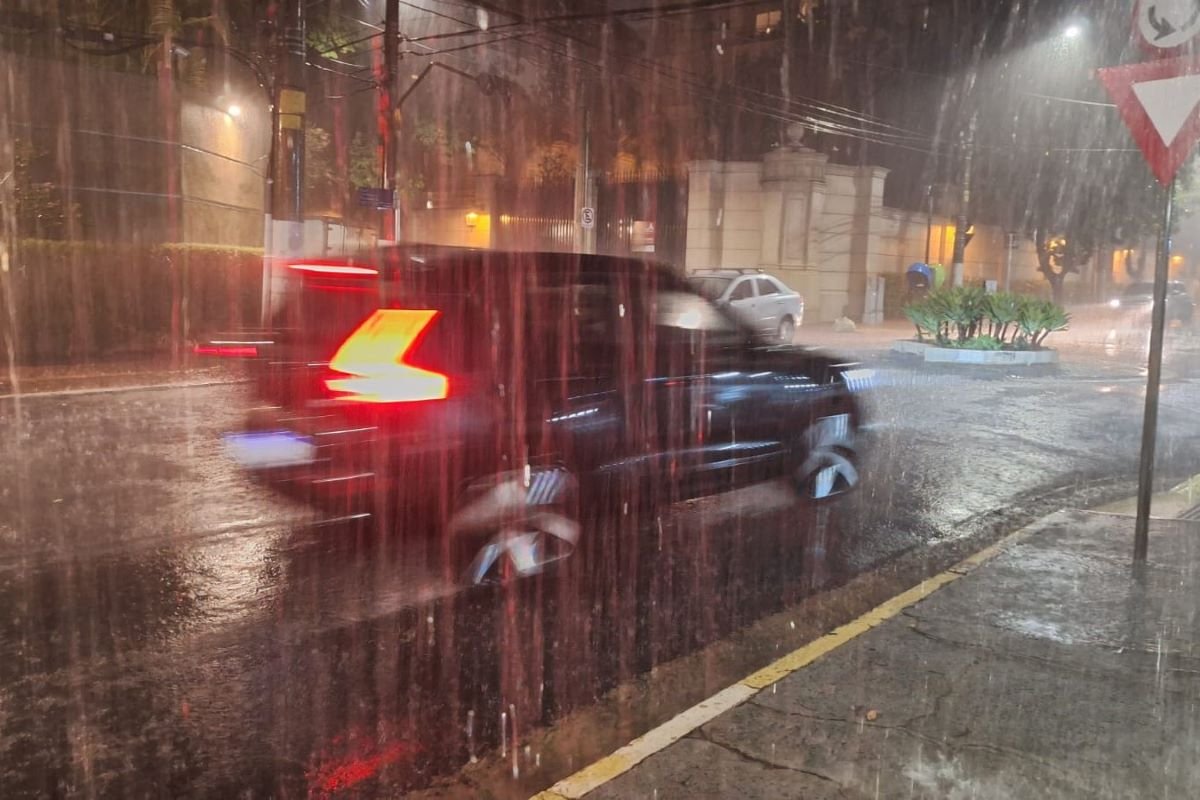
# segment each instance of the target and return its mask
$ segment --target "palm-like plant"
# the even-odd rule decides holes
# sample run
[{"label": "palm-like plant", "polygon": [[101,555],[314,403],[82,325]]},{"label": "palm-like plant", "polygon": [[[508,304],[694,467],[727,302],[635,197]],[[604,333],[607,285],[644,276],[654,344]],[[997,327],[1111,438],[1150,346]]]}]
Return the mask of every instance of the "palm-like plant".
[{"label": "palm-like plant", "polygon": [[981,289],[973,287],[961,287],[935,291],[919,302],[906,306],[904,313],[917,329],[918,340],[932,337],[939,345],[974,343],[989,348],[1007,346],[1018,348],[1041,347],[1048,334],[1068,328],[1070,316],[1064,309],[1051,301],[1006,293],[988,295]]},{"label": "palm-like plant", "polygon": [[928,336],[936,340],[940,338],[940,318],[928,308],[927,303],[923,301],[904,308],[904,314],[914,325],[917,331],[917,341],[923,341]]},{"label": "palm-like plant", "polygon": [[1002,341],[1007,341],[1010,326],[1018,320],[1020,311],[1021,297],[1008,292],[1002,292],[991,295],[987,298],[985,311],[990,327],[989,334]]},{"label": "palm-like plant", "polygon": [[1039,329],[1033,339],[1032,344],[1040,347],[1048,335],[1054,332],[1065,330],[1069,327],[1070,315],[1060,306],[1048,300],[1037,301]]}]

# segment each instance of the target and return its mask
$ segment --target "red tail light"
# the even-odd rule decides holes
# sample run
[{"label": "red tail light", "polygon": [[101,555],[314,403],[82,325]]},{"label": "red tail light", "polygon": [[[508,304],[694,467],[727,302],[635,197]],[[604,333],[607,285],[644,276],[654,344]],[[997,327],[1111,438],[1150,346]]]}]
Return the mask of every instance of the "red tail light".
[{"label": "red tail light", "polygon": [[437,400],[447,398],[449,387],[448,375],[405,363],[405,357],[439,313],[435,310],[379,309],[348,336],[331,359],[329,367],[339,375],[325,379],[327,388],[344,400],[367,403],[393,403]]},{"label": "red tail light", "polygon": [[301,262],[288,264],[289,269],[299,272],[317,275],[350,276],[371,276],[378,275],[378,270],[372,267],[361,266],[345,263],[330,262],[322,263]]},{"label": "red tail light", "polygon": [[199,355],[238,358],[253,358],[258,356],[258,349],[256,345],[250,344],[233,344],[212,343],[208,344],[197,344],[193,350],[194,354]]}]

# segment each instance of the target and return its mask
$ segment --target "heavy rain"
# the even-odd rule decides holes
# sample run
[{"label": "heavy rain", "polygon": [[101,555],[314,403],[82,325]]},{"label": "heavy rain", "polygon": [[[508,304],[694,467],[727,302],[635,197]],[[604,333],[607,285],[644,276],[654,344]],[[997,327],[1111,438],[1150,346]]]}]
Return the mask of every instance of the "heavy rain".
[{"label": "heavy rain", "polygon": [[1200,2],[1192,0],[204,0],[0,1],[0,796],[15,798],[1020,798],[1193,797],[1200,773],[1197,593],[1200,525],[1200,196],[1192,150],[1200,136]]}]

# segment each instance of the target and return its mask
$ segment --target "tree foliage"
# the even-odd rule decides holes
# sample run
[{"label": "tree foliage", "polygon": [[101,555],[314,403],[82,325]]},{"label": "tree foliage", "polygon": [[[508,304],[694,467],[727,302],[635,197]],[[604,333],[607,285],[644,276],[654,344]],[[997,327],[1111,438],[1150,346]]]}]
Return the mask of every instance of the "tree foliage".
[{"label": "tree foliage", "polygon": [[[1157,233],[1163,192],[1095,75],[1095,66],[1129,61],[1127,34],[1098,25],[1090,26],[1086,35],[1071,39],[1053,34],[1062,24],[1060,19],[1039,20],[1035,15],[1015,19],[1027,29],[1007,44],[1005,57],[982,62],[964,106],[980,116],[975,151],[977,168],[972,211],[976,218],[1026,235],[1036,246],[1040,271],[1058,301],[1062,299],[1065,279],[1071,274],[1085,274],[1091,265],[1106,270],[1111,249],[1137,248]],[[1178,176],[1181,186],[1191,182],[1187,169]]]},{"label": "tree foliage", "polygon": [[[77,205],[66,203],[58,186],[51,182],[37,180],[38,162],[46,157],[45,151],[37,148],[27,139],[19,138],[14,141],[14,168],[10,179],[13,183],[11,197],[15,207],[16,229],[21,236],[40,239],[62,239],[68,234],[68,223],[78,215]],[[0,206],[0,216],[6,211]]]},{"label": "tree foliage", "polygon": [[344,160],[338,160],[331,134],[321,126],[309,125],[305,131],[305,190],[306,206],[315,212],[324,211],[333,215],[344,215],[348,205],[352,206],[351,195],[359,188],[379,185],[379,165],[375,146],[360,133],[356,134],[350,143]]}]

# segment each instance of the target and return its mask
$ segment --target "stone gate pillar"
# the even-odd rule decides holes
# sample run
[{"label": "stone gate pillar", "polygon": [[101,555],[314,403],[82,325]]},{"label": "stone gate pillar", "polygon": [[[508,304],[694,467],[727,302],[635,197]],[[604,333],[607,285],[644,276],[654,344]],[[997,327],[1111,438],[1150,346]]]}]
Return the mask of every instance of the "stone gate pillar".
[{"label": "stone gate pillar", "polygon": [[802,145],[802,127],[794,125],[789,131],[788,144],[766,155],[763,160],[762,177],[762,228],[760,267],[775,274],[804,295],[806,302],[806,317],[811,320],[828,320],[840,315],[840,309],[828,309],[824,296],[826,291],[819,263],[819,244],[816,237],[824,211],[827,157]]}]

